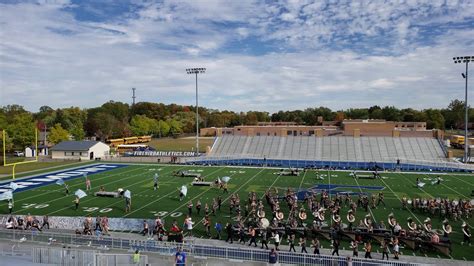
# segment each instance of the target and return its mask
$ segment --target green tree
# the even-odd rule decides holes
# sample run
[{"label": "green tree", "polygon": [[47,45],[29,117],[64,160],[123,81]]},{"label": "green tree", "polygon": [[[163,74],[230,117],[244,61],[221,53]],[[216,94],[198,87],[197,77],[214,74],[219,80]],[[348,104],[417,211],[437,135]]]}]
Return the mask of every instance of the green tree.
[{"label": "green tree", "polygon": [[[6,130],[8,134],[11,138],[15,149],[23,150],[27,146],[33,144],[35,139],[35,124],[33,118],[31,114],[27,112],[23,112],[21,113],[17,113],[13,118],[11,122],[7,125]],[[8,121],[8,115],[7,118]]]},{"label": "green tree", "polygon": [[177,136],[182,133],[183,133],[182,125],[180,121],[173,119],[171,119],[167,121],[168,124],[170,129],[169,130],[169,134],[173,136]]},{"label": "green tree", "polygon": [[426,121],[427,123],[427,128],[430,129],[445,129],[445,120],[440,110],[434,109],[427,109],[423,111],[427,119]]},{"label": "green tree", "polygon": [[130,123],[130,129],[133,135],[152,135],[158,132],[159,130],[159,125],[158,127],[157,122],[155,119],[149,118],[144,115],[135,115],[132,119]]},{"label": "green tree", "polygon": [[75,140],[79,141],[84,139],[85,135],[85,133],[84,128],[82,123],[77,123],[79,124],[75,124],[70,131],[70,132],[74,139]]},{"label": "green tree", "polygon": [[63,141],[69,140],[69,132],[62,127],[61,124],[57,123],[51,128],[49,133],[48,136],[48,141],[51,143],[55,144],[59,143]]},{"label": "green tree", "polygon": [[159,128],[158,133],[160,137],[164,137],[169,135],[170,133],[170,126],[167,121],[161,120],[159,121],[158,122],[158,126]]}]

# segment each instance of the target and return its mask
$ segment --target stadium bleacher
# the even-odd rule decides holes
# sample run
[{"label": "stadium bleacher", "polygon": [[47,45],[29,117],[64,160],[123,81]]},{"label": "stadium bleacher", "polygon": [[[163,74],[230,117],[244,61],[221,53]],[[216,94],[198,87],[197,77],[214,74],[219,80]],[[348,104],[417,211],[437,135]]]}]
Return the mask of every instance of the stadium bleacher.
[{"label": "stadium bleacher", "polygon": [[344,136],[314,137],[306,136],[285,137],[270,136],[224,136],[218,138],[209,156],[216,157],[239,156],[253,158],[283,159],[308,160],[350,161],[355,162],[372,162],[393,161],[398,159],[431,161],[436,162],[446,162],[447,160],[440,144],[437,139],[417,137],[409,138],[377,137],[361,137],[357,138]]}]

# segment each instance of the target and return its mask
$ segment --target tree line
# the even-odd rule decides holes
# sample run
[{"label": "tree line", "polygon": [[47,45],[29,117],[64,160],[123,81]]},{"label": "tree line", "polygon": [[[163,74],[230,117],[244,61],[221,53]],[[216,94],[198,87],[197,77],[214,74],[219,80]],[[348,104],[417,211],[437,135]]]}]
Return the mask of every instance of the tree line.
[{"label": "tree line", "polygon": [[[54,109],[48,106],[41,106],[37,112],[29,112],[20,105],[8,105],[0,108],[0,129],[6,131],[6,139],[7,149],[22,149],[34,142],[34,127],[41,131],[49,131],[48,142],[55,143],[69,139],[79,140],[94,136],[101,140],[138,135],[151,135],[155,137],[161,137],[178,136],[184,133],[195,133],[195,107],[182,105],[147,102],[139,102],[132,106],[126,103],[110,101],[98,107],[87,109],[72,107]],[[200,127],[231,127],[239,125],[255,125],[259,122],[294,122],[307,125],[318,125],[318,117],[322,117],[326,121],[341,121],[345,119],[383,119],[391,121],[404,121],[427,122],[427,129],[461,129],[464,124],[464,102],[456,99],[452,101],[446,108],[417,110],[410,108],[400,109],[393,106],[386,106],[382,107],[375,105],[368,108],[353,108],[335,111],[325,107],[307,108],[303,110],[280,111],[273,113],[257,111],[237,112],[199,107]],[[474,110],[470,108],[469,113],[470,122],[474,117]]]}]

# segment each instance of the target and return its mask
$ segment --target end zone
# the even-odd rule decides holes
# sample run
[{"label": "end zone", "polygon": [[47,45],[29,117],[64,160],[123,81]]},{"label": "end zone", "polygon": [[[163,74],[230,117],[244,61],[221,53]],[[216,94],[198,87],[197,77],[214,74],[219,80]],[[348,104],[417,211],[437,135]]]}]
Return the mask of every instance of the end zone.
[{"label": "end zone", "polygon": [[85,174],[90,175],[100,173],[111,170],[117,169],[128,166],[127,164],[110,164],[106,164],[90,165],[78,168],[70,169],[57,172],[38,175],[26,178],[16,181],[5,181],[0,187],[0,193],[2,193],[10,190],[10,183],[14,182],[18,185],[18,189],[14,192],[19,192],[34,188],[51,184],[58,180],[58,179],[69,180],[79,177],[81,177]]}]

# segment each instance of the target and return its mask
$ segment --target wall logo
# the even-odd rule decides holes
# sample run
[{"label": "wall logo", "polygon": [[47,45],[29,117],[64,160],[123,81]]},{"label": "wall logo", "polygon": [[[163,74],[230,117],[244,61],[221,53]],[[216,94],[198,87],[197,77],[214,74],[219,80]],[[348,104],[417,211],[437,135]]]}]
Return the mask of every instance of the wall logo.
[{"label": "wall logo", "polygon": [[[15,181],[14,181],[18,186],[15,192],[19,192],[37,187],[51,184],[55,182],[59,179],[68,180],[84,176],[84,174],[89,175],[103,172],[124,167],[128,165],[122,164],[98,164],[100,165],[95,165],[78,168],[71,170],[40,175]],[[10,190],[10,180],[0,185],[0,193],[2,193]]]},{"label": "wall logo", "polygon": [[[320,193],[324,190],[329,192],[331,195],[335,195],[338,193],[347,193],[351,195],[357,195],[361,193],[360,190],[371,190],[378,191],[383,190],[386,188],[382,186],[364,186],[350,185],[328,184],[319,184],[309,189],[311,190]],[[300,190],[302,191],[298,191],[297,195],[299,200],[303,200],[308,190]],[[367,194],[368,193],[362,192],[363,194]]]}]

